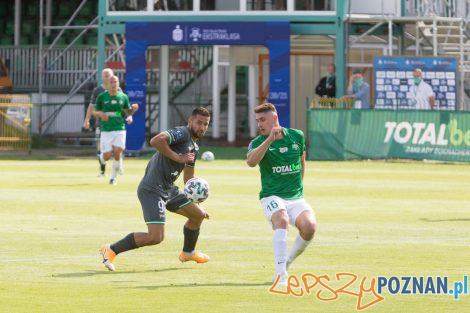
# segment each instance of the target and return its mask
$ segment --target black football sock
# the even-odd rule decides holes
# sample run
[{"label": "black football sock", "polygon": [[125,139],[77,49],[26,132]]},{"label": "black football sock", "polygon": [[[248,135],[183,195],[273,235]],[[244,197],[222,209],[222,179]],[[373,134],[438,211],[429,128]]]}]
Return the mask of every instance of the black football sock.
[{"label": "black football sock", "polygon": [[110,248],[117,254],[138,248],[134,238],[134,234],[132,233],[131,233],[127,235],[127,236],[111,245]]},{"label": "black football sock", "polygon": [[187,253],[190,253],[194,251],[198,239],[199,233],[199,229],[195,230],[191,230],[185,226],[183,231],[184,235],[184,242],[183,251]]}]

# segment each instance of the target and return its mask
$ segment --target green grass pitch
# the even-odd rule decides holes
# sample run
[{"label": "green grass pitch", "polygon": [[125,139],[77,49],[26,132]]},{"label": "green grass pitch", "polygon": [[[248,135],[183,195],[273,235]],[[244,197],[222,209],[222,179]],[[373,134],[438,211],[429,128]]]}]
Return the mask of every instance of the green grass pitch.
[{"label": "green grass pitch", "polygon": [[[118,256],[116,262],[117,272],[108,272],[101,263],[98,251],[100,244],[117,240],[130,232],[146,230],[135,191],[146,166],[147,160],[127,158],[125,162],[125,175],[118,177],[118,186],[110,186],[105,179],[97,177],[97,161],[91,159],[47,160],[0,160],[0,312],[186,312],[253,312],[257,313],[294,312],[356,312],[357,297],[343,294],[336,301],[322,302],[315,295],[319,288],[301,297],[279,295],[268,292],[274,268],[271,245],[272,230],[263,217],[257,197],[260,185],[257,168],[248,168],[242,160],[198,162],[196,174],[208,180],[211,186],[211,195],[204,205],[211,218],[203,223],[198,248],[212,257],[208,264],[182,264],[176,259],[182,246],[184,218],[171,213],[167,214],[166,237],[161,245],[134,250]],[[397,276],[449,276],[449,287],[470,273],[470,166],[422,163],[366,162],[307,162],[305,185],[306,198],[316,211],[319,225],[314,243],[292,265],[290,273],[299,277],[304,273],[326,274],[333,279],[337,272],[355,273],[358,277]],[[461,295],[457,301],[450,295],[394,295],[384,292],[385,300],[362,312],[470,312],[470,295]],[[290,244],[296,235],[292,228],[288,237]],[[348,288],[357,293],[359,282]],[[333,280],[331,286],[342,286]],[[370,294],[363,301],[374,299]],[[333,295],[324,291],[323,297]]]}]

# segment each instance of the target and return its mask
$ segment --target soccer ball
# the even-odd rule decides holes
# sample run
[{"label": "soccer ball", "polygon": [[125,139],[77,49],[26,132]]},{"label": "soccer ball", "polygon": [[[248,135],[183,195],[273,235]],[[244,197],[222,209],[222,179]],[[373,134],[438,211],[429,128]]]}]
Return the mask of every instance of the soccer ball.
[{"label": "soccer ball", "polygon": [[205,161],[212,161],[216,158],[215,157],[213,153],[209,151],[205,151],[201,156],[201,159]]},{"label": "soccer ball", "polygon": [[194,203],[200,203],[204,201],[208,198],[209,194],[209,185],[207,181],[201,178],[195,177],[187,181],[184,187],[184,193],[188,199],[192,201]]}]

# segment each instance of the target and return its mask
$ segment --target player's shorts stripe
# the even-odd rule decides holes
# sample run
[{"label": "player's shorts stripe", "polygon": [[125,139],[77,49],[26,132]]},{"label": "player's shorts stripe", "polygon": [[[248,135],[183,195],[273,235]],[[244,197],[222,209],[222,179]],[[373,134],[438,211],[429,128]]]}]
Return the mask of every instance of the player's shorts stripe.
[{"label": "player's shorts stripe", "polygon": [[165,222],[157,221],[153,221],[149,222],[146,222],[146,224],[165,224]]},{"label": "player's shorts stripe", "polygon": [[172,144],[173,140],[173,136],[167,131],[165,131],[169,137],[170,139],[169,145],[170,144]]},{"label": "player's shorts stripe", "polygon": [[188,201],[178,206],[178,208],[184,207],[185,206],[191,203],[191,202],[189,199]]}]

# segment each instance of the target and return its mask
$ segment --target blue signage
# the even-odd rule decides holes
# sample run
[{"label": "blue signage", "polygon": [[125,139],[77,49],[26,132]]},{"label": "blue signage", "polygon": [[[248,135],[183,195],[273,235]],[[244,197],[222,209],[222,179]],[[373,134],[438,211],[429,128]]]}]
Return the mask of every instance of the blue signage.
[{"label": "blue signage", "polygon": [[265,45],[269,51],[269,92],[268,101],[275,105],[279,114],[280,125],[290,127],[290,27],[288,22],[183,22],[179,23],[173,22],[127,22],[126,27],[126,87],[131,103],[139,103],[140,109],[134,119],[134,123],[128,127],[127,141],[126,146],[128,150],[141,150],[145,143],[145,109],[146,79],[145,70],[146,66],[145,51],[149,45]]},{"label": "blue signage", "polygon": [[457,62],[455,58],[432,57],[374,57],[375,104],[375,108],[391,108],[412,109],[416,107],[412,96],[413,74],[414,69],[419,68],[423,71],[424,81],[430,85],[435,95],[435,105],[436,109],[445,110],[455,110],[457,99]]}]

